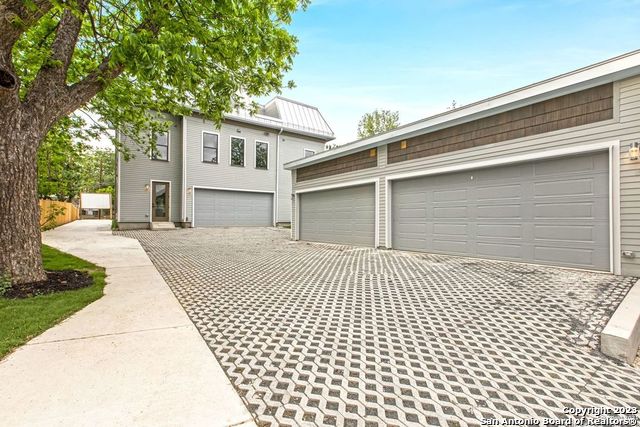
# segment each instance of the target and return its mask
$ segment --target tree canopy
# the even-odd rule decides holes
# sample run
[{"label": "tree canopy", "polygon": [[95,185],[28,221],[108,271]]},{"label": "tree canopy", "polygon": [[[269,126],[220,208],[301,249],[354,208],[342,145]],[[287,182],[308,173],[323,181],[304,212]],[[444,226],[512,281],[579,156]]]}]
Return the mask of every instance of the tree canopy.
[{"label": "tree canopy", "polygon": [[157,0],[153,1],[119,0],[21,1],[4,1],[7,10],[0,12],[10,18],[10,33],[2,38],[17,38],[12,50],[14,71],[19,81],[19,98],[25,102],[40,103],[51,126],[81,106],[107,119],[110,125],[125,132],[142,143],[153,141],[142,137],[166,128],[167,124],[150,113],[156,111],[183,114],[192,107],[215,120],[221,120],[224,113],[243,104],[243,95],[260,96],[280,90],[284,73],[291,68],[292,58],[296,52],[296,39],[285,30],[295,9],[306,5],[306,0],[224,0],[213,2],[194,0]]},{"label": "tree canopy", "polygon": [[358,124],[358,131],[357,129],[358,138],[364,138],[397,128],[399,125],[399,111],[381,110],[376,109],[373,112],[364,114]]}]

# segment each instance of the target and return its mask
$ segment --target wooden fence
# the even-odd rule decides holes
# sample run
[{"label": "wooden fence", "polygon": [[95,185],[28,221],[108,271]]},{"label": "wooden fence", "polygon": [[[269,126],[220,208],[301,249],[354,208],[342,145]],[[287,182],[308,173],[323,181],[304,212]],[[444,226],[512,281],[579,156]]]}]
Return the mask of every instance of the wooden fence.
[{"label": "wooden fence", "polygon": [[[40,224],[42,228],[48,229],[80,219],[80,209],[71,203],[40,199],[39,201],[40,211]],[[57,216],[52,214],[58,211]]]}]

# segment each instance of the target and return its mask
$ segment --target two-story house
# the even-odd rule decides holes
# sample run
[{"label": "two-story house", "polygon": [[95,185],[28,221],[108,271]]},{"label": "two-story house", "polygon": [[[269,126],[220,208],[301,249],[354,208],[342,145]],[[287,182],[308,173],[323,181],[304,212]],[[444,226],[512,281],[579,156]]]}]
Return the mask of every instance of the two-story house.
[{"label": "two-story house", "polygon": [[239,111],[227,115],[219,127],[196,112],[190,116],[170,117],[173,123],[168,132],[157,136],[157,149],[153,155],[146,154],[125,135],[118,134],[119,141],[130,149],[135,157],[126,162],[118,153],[116,164],[116,210],[119,229],[171,227],[175,224],[184,227],[239,226],[270,226],[291,221],[291,173],[283,168],[284,163],[324,151],[326,142],[335,138],[333,132],[317,108],[281,97],[275,97],[261,108],[257,115]]}]

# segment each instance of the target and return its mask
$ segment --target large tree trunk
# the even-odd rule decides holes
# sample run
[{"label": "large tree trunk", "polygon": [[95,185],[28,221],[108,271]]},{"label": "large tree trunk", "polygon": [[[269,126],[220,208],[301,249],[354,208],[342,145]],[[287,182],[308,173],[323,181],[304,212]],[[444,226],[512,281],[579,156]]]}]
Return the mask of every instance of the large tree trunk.
[{"label": "large tree trunk", "polygon": [[7,278],[15,285],[46,279],[42,263],[40,249],[41,239],[37,190],[37,163],[36,159],[37,149],[45,133],[38,127],[46,127],[32,117],[28,119],[21,109],[5,105],[0,120],[0,275],[3,280]]}]

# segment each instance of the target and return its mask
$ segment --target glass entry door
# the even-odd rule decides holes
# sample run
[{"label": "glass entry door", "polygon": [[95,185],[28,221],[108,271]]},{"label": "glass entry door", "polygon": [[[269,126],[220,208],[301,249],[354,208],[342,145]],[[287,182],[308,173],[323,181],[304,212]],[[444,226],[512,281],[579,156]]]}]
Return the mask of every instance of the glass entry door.
[{"label": "glass entry door", "polygon": [[165,182],[153,182],[152,185],[152,221],[169,221],[169,190],[170,184]]}]

